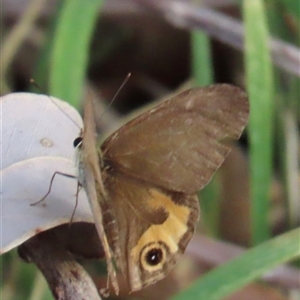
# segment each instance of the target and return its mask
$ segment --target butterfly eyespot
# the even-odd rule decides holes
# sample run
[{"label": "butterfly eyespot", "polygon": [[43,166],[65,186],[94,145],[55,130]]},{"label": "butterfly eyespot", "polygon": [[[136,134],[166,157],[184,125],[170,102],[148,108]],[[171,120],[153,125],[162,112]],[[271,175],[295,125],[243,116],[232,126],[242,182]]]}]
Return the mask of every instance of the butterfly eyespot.
[{"label": "butterfly eyespot", "polygon": [[163,253],[162,249],[158,248],[154,248],[152,249],[146,253],[145,258],[146,262],[150,265],[153,266],[158,265],[163,259]]},{"label": "butterfly eyespot", "polygon": [[83,139],[82,137],[77,137],[73,142],[74,149],[75,148],[79,148],[81,146]]},{"label": "butterfly eyespot", "polygon": [[168,248],[166,244],[160,241],[155,241],[144,246],[140,253],[140,263],[143,269],[148,271],[151,272],[161,269],[166,261],[167,261],[167,256],[169,252]]}]

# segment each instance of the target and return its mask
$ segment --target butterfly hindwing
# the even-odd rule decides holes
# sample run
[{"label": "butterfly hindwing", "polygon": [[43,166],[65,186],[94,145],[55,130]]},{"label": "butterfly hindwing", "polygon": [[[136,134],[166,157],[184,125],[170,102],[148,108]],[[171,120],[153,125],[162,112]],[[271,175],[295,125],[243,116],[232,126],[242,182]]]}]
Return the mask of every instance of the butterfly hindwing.
[{"label": "butterfly hindwing", "polygon": [[[131,291],[138,290],[164,277],[170,270],[184,251],[194,232],[199,215],[199,206],[197,197],[194,195],[187,195],[182,193],[167,191],[147,184],[147,183],[119,174],[114,174],[114,170],[108,170],[104,178],[104,183],[109,195],[113,200],[110,204],[112,209],[115,213],[117,227],[119,231],[119,242],[121,255],[117,260],[117,264],[125,276]],[[107,232],[108,237],[112,235]]]}]

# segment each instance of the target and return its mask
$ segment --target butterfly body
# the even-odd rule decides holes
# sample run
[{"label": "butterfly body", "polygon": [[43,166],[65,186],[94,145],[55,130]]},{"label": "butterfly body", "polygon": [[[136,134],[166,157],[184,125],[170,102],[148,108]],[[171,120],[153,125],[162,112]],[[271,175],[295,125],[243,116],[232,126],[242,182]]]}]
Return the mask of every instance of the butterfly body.
[{"label": "butterfly body", "polygon": [[125,278],[131,291],[138,290],[163,278],[179,259],[193,235],[199,216],[199,206],[196,192],[209,182],[215,170],[219,167],[230,150],[225,140],[239,138],[248,118],[249,105],[246,96],[240,89],[227,85],[217,85],[209,87],[193,89],[182,93],[146,112],[126,124],[105,140],[100,149],[97,148],[95,133],[95,124],[92,99],[87,99],[84,115],[84,126],[79,157],[79,180],[86,190],[91,205],[96,227],[106,255],[110,280],[117,290],[116,276],[112,260],[114,259]]}]

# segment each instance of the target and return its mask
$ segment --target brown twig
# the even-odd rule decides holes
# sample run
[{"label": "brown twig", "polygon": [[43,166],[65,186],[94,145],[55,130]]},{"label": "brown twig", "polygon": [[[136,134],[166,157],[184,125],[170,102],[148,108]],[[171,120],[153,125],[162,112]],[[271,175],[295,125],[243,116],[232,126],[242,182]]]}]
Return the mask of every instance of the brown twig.
[{"label": "brown twig", "polygon": [[[151,11],[159,14],[171,23],[177,26],[189,29],[198,29],[202,30],[212,37],[239,50],[243,50],[244,44],[244,28],[242,22],[239,21],[223,13],[221,13],[207,7],[196,5],[188,1],[178,0],[170,0],[166,1],[156,0],[134,0],[136,4],[150,12]],[[270,42],[270,47],[274,64],[286,71],[293,74],[300,76],[300,49],[292,45],[271,37]]]},{"label": "brown twig", "polygon": [[97,290],[92,280],[80,264],[78,264],[68,252],[62,244],[60,240],[57,236],[55,230],[50,230],[37,235],[21,245],[18,250],[21,257],[26,261],[35,263],[46,279],[55,299],[60,300],[80,300],[84,299],[97,300],[101,300]]},{"label": "brown twig", "polygon": [[34,24],[45,1],[46,0],[31,0],[29,3],[27,8],[22,17],[14,27],[7,37],[6,37],[2,43],[2,46],[0,51],[1,63],[2,63],[1,68],[1,75],[3,79],[4,83],[2,84],[6,85],[5,81],[6,73],[21,45],[27,37],[33,27]]}]

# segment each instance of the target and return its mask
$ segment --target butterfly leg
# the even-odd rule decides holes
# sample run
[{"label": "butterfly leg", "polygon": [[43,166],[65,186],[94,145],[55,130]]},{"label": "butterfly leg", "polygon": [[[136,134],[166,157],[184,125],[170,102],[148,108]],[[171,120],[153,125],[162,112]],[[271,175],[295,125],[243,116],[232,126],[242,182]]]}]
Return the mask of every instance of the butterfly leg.
[{"label": "butterfly leg", "polygon": [[49,188],[47,192],[43,198],[36,202],[30,204],[30,206],[34,206],[40,203],[46,199],[46,197],[50,194],[52,187],[53,182],[56,175],[60,175],[71,178],[76,178],[76,176],[64,173],[57,171],[53,174],[53,175],[50,181]]},{"label": "butterfly leg", "polygon": [[78,204],[78,199],[79,193],[82,187],[82,185],[78,180],[77,183],[77,188],[75,196],[76,198],[75,204],[71,217],[69,225],[71,225],[76,211]]}]

